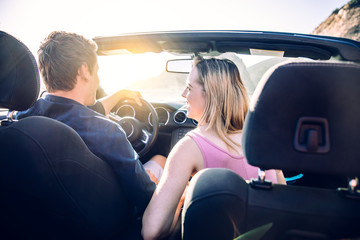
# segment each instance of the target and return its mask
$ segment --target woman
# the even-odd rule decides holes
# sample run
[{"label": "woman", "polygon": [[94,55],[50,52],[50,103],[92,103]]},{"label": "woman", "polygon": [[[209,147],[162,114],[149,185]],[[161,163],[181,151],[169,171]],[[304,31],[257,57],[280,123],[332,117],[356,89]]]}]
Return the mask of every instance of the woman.
[{"label": "woman", "polygon": [[[206,168],[228,168],[236,172],[246,180],[257,177],[258,168],[249,165],[244,157],[241,146],[241,134],[248,106],[248,98],[246,90],[240,77],[239,71],[234,63],[228,60],[209,59],[198,61],[189,75],[187,86],[182,95],[187,99],[187,107],[188,117],[198,121],[198,127],[189,133],[177,143],[170,153],[162,176],[143,217],[143,226],[142,233],[145,240],[162,238],[169,234],[177,222],[184,197],[184,191],[190,177],[200,170]],[[278,170],[278,180],[274,169],[266,172],[266,178],[274,182],[285,183],[282,172]]]}]

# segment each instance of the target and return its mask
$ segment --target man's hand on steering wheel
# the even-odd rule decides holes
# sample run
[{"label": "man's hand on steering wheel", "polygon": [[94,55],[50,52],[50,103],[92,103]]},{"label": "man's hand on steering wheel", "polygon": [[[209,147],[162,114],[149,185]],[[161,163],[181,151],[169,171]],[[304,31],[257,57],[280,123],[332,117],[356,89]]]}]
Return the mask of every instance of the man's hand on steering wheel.
[{"label": "man's hand on steering wheel", "polygon": [[115,105],[121,101],[126,99],[135,101],[139,106],[142,106],[142,102],[140,98],[142,97],[139,91],[135,90],[125,89],[123,89],[100,99],[99,100],[103,106],[105,111],[105,115],[107,116],[114,107]]},{"label": "man's hand on steering wheel", "polygon": [[127,89],[123,89],[119,91],[118,90],[119,98],[117,102],[118,102],[124,99],[127,99],[135,101],[139,106],[141,106],[143,105],[140,98],[142,97],[142,96],[140,92],[136,90]]}]

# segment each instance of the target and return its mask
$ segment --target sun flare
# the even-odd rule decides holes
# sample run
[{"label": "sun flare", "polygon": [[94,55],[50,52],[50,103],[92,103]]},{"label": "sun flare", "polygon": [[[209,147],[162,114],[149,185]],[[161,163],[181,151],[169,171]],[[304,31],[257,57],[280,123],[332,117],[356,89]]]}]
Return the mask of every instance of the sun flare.
[{"label": "sun flare", "polygon": [[109,93],[120,89],[127,88],[131,88],[131,85],[139,81],[145,80],[149,78],[159,76],[164,70],[165,72],[166,62],[170,54],[166,53],[159,54],[149,53],[145,53],[143,54],[126,54],[122,55],[102,56],[98,57],[99,65],[99,71],[100,83],[104,90]]}]

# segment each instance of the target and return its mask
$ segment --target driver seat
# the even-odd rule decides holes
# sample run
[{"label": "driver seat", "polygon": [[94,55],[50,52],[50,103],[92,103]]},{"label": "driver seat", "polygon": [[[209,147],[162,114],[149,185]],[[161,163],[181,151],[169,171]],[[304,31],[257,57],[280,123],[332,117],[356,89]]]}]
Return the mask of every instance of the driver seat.
[{"label": "driver seat", "polygon": [[25,45],[7,33],[0,31],[0,115],[8,111],[8,115],[0,117],[0,187],[1,191],[0,200],[0,239],[115,239],[123,238],[129,228],[133,214],[133,207],[125,196],[110,166],[91,152],[80,137],[74,130],[62,123],[52,119],[43,117],[29,117],[18,121],[13,119],[13,111],[22,111],[30,107],[37,99],[39,92],[39,73],[34,57]]}]

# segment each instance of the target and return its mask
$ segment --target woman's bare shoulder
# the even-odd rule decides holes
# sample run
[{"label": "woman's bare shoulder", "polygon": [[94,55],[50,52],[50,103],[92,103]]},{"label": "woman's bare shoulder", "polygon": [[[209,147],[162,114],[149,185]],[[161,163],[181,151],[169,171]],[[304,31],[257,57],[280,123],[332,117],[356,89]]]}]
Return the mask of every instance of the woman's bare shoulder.
[{"label": "woman's bare shoulder", "polygon": [[171,162],[187,161],[188,163],[192,162],[193,167],[197,169],[202,169],[203,167],[203,159],[202,154],[198,146],[194,140],[188,135],[187,135],[181,139],[174,147],[171,151],[168,158],[169,158],[170,163]]},{"label": "woman's bare shoulder", "polygon": [[171,153],[180,151],[184,151],[193,150],[194,148],[198,148],[196,143],[192,137],[190,136],[192,135],[186,135],[176,143],[176,144],[171,151]]}]

